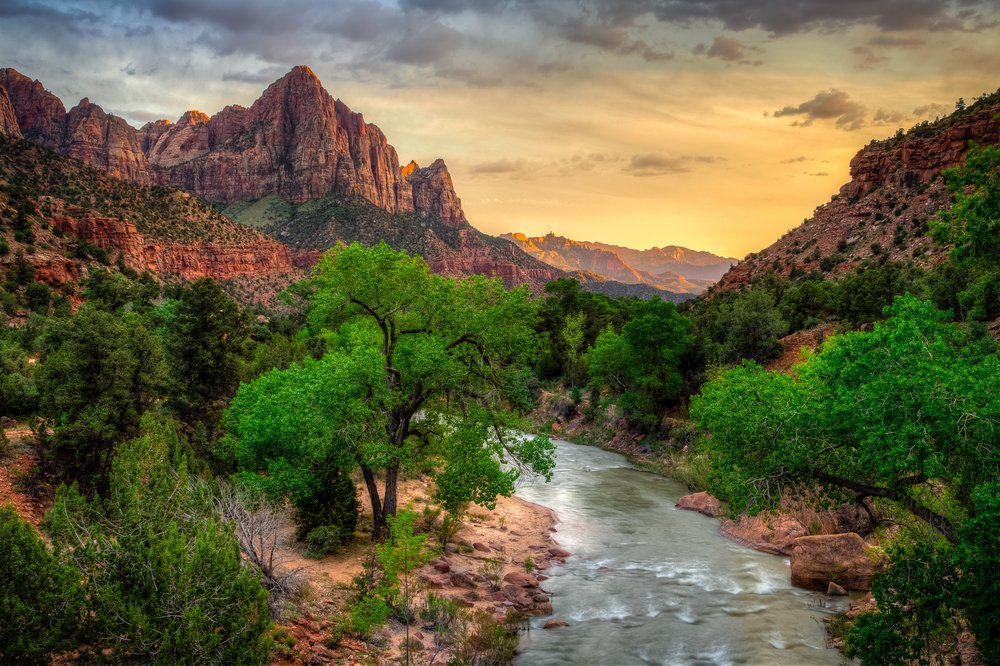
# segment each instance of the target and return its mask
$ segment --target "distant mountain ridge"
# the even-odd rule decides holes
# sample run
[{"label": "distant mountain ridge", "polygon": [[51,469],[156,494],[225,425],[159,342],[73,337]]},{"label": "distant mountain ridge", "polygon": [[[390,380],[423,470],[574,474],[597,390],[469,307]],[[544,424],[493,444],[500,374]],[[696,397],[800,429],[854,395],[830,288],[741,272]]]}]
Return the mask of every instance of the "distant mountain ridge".
[{"label": "distant mountain ridge", "polygon": [[702,251],[696,251],[674,245],[640,250],[605,243],[573,240],[550,233],[544,236],[531,237],[515,232],[500,236],[518,244],[525,252],[554,267],[569,271],[577,270],[591,273],[626,284],[643,284],[659,289],[688,294],[698,294],[716,282],[737,260]]},{"label": "distant mountain ridge", "polygon": [[724,275],[713,291],[739,289],[770,273],[793,277],[816,271],[836,277],[862,267],[889,261],[929,266],[942,260],[948,249],[935,243],[928,234],[929,224],[940,210],[951,205],[952,196],[945,186],[942,170],[962,163],[971,142],[986,145],[1000,143],[1000,95],[999,91],[981,96],[976,102],[934,122],[924,122],[889,139],[871,142],[857,153],[850,163],[851,178],[829,202],[817,207],[813,215],[766,248],[748,256]]}]

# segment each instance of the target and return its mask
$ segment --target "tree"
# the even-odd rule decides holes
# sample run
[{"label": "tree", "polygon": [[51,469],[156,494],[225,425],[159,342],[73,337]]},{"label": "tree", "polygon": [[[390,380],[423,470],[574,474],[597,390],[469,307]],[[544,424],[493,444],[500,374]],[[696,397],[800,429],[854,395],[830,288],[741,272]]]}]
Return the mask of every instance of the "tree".
[{"label": "tree", "polygon": [[732,303],[720,306],[718,327],[723,331],[722,340],[724,360],[729,363],[737,363],[743,359],[751,359],[760,362],[764,362],[776,356],[781,348],[777,341],[787,331],[788,327],[775,304],[775,297],[769,290],[757,287],[738,295]]},{"label": "tree", "polygon": [[157,341],[147,328],[143,317],[131,313],[120,317],[84,304],[73,317],[54,321],[46,330],[41,341],[43,360],[36,374],[42,411],[52,420],[54,432],[48,452],[59,474],[65,479],[78,480],[85,488],[103,487],[117,443],[137,435],[141,416],[158,397],[162,379],[161,352]]},{"label": "tree", "polygon": [[599,386],[607,386],[620,395],[618,403],[632,423],[651,429],[659,422],[659,414],[668,401],[677,397],[683,388],[682,359],[694,343],[688,320],[678,313],[673,303],[652,299],[636,306],[632,316],[619,334],[609,327],[598,336],[594,346],[586,355],[586,362],[593,381]]},{"label": "tree", "polygon": [[582,311],[568,316],[560,333],[566,350],[566,368],[572,386],[576,387],[577,375],[577,369],[579,362],[579,354],[584,342],[584,331],[585,315]]},{"label": "tree", "polygon": [[937,220],[932,223],[932,234],[938,242],[953,244],[949,261],[961,279],[958,285],[957,299],[961,312],[976,320],[989,320],[1000,314],[1000,273],[996,268],[1000,255],[1000,145],[980,146],[973,144],[967,152],[964,164],[943,171],[945,182],[954,199],[953,206],[939,212]]},{"label": "tree", "polygon": [[7,663],[47,663],[45,656],[56,650],[69,647],[80,622],[84,599],[80,572],[71,566],[59,563],[49,551],[35,530],[18,515],[12,505],[0,505],[0,588],[0,661]]},{"label": "tree", "polygon": [[[488,419],[493,427],[472,453],[480,463],[491,458],[502,472],[498,458],[523,463],[525,469],[550,476],[553,462],[551,442],[523,438],[509,428],[506,409],[526,407],[525,372],[539,350],[534,330],[535,308],[524,286],[507,292],[499,281],[473,277],[457,280],[431,275],[424,260],[394,251],[383,244],[367,250],[357,244],[327,253],[314,270],[315,293],[311,296],[310,325],[327,338],[327,353],[318,361],[309,360],[284,372],[274,371],[241,388],[226,419],[230,447],[245,469],[256,472],[279,466],[300,480],[312,467],[295,461],[349,460],[361,468],[373,513],[373,537],[385,536],[388,517],[396,513],[398,474],[402,465],[414,465],[427,456],[444,457],[446,475],[450,458],[443,445],[448,429],[459,431],[467,418]],[[278,434],[301,426],[288,422],[287,412],[298,408],[267,399],[266,394],[295,394],[298,403],[312,405],[322,418],[307,418],[308,436],[297,443],[279,442]],[[477,495],[475,486],[461,489],[470,500]],[[450,424],[445,427],[438,414],[449,414]],[[384,476],[381,490],[375,475]]]},{"label": "tree", "polygon": [[248,353],[249,327],[238,305],[211,279],[203,277],[181,291],[179,301],[173,317],[167,321],[166,348],[171,380],[171,402],[183,422],[191,425],[204,420],[214,421],[223,406],[234,394],[242,376],[244,358]]},{"label": "tree", "polygon": [[953,634],[959,622],[967,622],[977,634],[985,655],[1000,656],[995,572],[1000,550],[1000,452],[995,443],[1000,440],[1000,356],[989,348],[970,343],[963,331],[929,303],[905,295],[886,310],[888,320],[875,324],[872,331],[833,336],[791,374],[769,373],[752,362],[722,373],[704,386],[701,395],[692,399],[691,416],[712,434],[700,444],[710,460],[709,490],[737,510],[758,511],[775,507],[785,488],[822,489],[827,500],[873,499],[905,518],[907,540],[890,551],[894,566],[878,577],[873,588],[879,611],[859,621],[847,640],[850,651],[868,665],[926,661],[934,644]]},{"label": "tree", "polygon": [[[1000,425],[1000,395],[991,389],[1000,379],[1000,364],[996,355],[983,355],[976,347],[963,345],[964,335],[928,302],[902,296],[886,311],[890,318],[867,333],[860,332],[830,337],[821,350],[796,368],[796,378],[747,364],[722,374],[704,386],[701,395],[692,399],[692,416],[713,435],[704,443],[714,467],[713,490],[738,509],[772,507],[785,486],[818,484],[864,497],[875,497],[894,502],[953,543],[956,538],[954,520],[971,508],[971,489],[994,478],[1000,466],[1000,454],[992,445]],[[943,481],[947,492],[936,491]]]},{"label": "tree", "polygon": [[115,660],[173,664],[229,663],[258,664],[265,660],[270,648],[264,634],[269,625],[267,595],[255,570],[243,562],[232,524],[218,519],[205,485],[196,484],[188,474],[184,449],[175,424],[159,422],[147,415],[143,420],[142,436],[123,445],[114,461],[106,498],[87,502],[73,487],[61,486],[45,523],[56,549],[84,574],[88,603],[85,643]]}]

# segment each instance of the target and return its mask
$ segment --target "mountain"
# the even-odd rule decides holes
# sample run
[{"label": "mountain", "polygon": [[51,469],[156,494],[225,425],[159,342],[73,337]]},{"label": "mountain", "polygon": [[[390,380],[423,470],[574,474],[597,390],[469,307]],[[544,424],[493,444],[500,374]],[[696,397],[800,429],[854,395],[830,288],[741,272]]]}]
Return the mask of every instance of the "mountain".
[{"label": "mountain", "polygon": [[994,144],[1000,141],[1000,91],[980,97],[976,103],[933,122],[922,122],[908,131],[882,141],[873,141],[858,152],[850,163],[851,178],[829,202],[818,207],[812,216],[768,247],[747,257],[723,276],[718,285],[719,290],[737,289],[769,273],[792,277],[816,270],[831,276],[839,276],[860,267],[888,261],[932,265],[941,261],[948,249],[938,245],[927,235],[929,222],[952,201],[941,174],[942,170],[962,163],[970,143]]},{"label": "mountain", "polygon": [[[185,193],[161,187],[140,186],[112,177],[106,172],[11,135],[0,135],[0,237],[16,251],[20,250],[36,272],[38,279],[56,287],[75,282],[86,274],[89,258],[99,257],[106,262],[120,253],[122,266],[190,279],[207,276],[223,280],[245,275],[292,274],[293,270],[289,248],[259,232],[228,219],[200,200]],[[14,261],[15,251],[0,256],[0,265]]]},{"label": "mountain", "polygon": [[520,233],[510,233],[500,236],[518,244],[525,252],[554,267],[569,271],[575,270],[584,271],[626,284],[642,284],[676,293],[699,294],[720,278],[738,260],[723,257],[707,252],[695,251],[677,246],[639,250],[597,242],[577,241],[549,233],[545,236],[529,237]]},{"label": "mountain", "polygon": [[[205,200],[241,220],[249,222],[287,244],[296,252],[296,264],[306,265],[335,243],[359,240],[370,244],[384,239],[395,248],[422,254],[434,271],[449,275],[483,274],[502,277],[507,284],[528,283],[537,291],[549,280],[572,275],[596,291],[680,299],[684,296],[616,282],[583,272],[567,274],[527,255],[514,243],[482,234],[468,223],[444,161],[438,160],[423,168],[413,162],[401,167],[397,153],[380,129],[328,94],[310,68],[300,65],[269,86],[249,108],[229,105],[211,117],[199,111],[188,111],[175,123],[161,119],[136,129],[85,99],[66,113],[63,103],[40,84],[12,69],[0,69],[0,127],[11,126],[25,138],[138,185],[155,184],[179,189]],[[16,122],[9,122],[2,102],[6,92]]]}]

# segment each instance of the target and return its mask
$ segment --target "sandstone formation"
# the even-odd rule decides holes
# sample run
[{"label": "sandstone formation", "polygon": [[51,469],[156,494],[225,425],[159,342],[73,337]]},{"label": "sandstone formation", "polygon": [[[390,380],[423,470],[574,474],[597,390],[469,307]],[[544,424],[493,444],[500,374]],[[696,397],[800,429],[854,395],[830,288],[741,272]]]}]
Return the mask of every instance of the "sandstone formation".
[{"label": "sandstone formation", "polygon": [[777,515],[763,514],[752,516],[743,515],[737,520],[724,520],[720,527],[720,534],[743,545],[759,551],[775,554],[790,555],[800,537],[811,535],[835,535],[849,532],[867,534],[874,528],[871,518],[864,509],[855,504],[845,505],[835,510],[816,510],[803,506],[795,507],[788,502]]},{"label": "sandstone formation", "polygon": [[951,197],[941,177],[941,170],[961,163],[971,141],[984,145],[1000,142],[1000,124],[995,119],[1000,109],[999,92],[934,123],[918,125],[905,134],[882,141],[874,141],[857,153],[851,162],[851,178],[829,202],[817,208],[814,215],[770,246],[749,256],[723,276],[717,288],[722,291],[739,288],[770,272],[784,275],[803,274],[815,269],[834,275],[846,274],[866,260],[908,262],[929,265],[941,260],[948,249],[936,244],[927,234],[928,224],[941,209],[951,204]]},{"label": "sandstone formation", "polygon": [[13,69],[0,69],[0,86],[6,89],[15,113],[20,131],[24,138],[56,151],[61,147],[64,133],[66,110],[59,98],[45,90],[41,82],[32,80]]},{"label": "sandstone formation", "polygon": [[676,508],[685,510],[689,510],[698,512],[709,517],[718,517],[721,513],[721,504],[719,500],[706,492],[699,492],[687,495],[679,498],[676,504]]},{"label": "sandstone formation", "polygon": [[865,541],[855,533],[833,535],[806,536],[796,539],[791,552],[791,583],[796,586],[819,591],[827,591],[831,582],[847,590],[869,590],[874,576],[874,564],[865,551]]},{"label": "sandstone formation", "polygon": [[288,248],[277,241],[265,240],[242,245],[209,243],[205,242],[190,244],[148,241],[132,223],[122,220],[88,215],[81,217],[60,216],[52,220],[55,227],[95,246],[109,250],[122,252],[126,265],[136,270],[149,270],[155,273],[175,275],[188,279],[209,277],[222,280],[248,274],[287,273],[293,269]]},{"label": "sandstone formation", "polygon": [[451,177],[443,160],[437,159],[427,167],[421,168],[412,161],[407,165],[405,172],[412,189],[413,208],[423,216],[434,216],[449,225],[460,227],[468,224],[461,206],[461,202],[455,192]]},{"label": "sandstone formation", "polygon": [[21,138],[22,137],[15,113],[8,94],[5,88],[0,87],[0,134]]},{"label": "sandstone formation", "polygon": [[59,150],[64,154],[80,160],[85,163],[108,171],[112,176],[141,185],[152,184],[147,170],[146,163],[136,131],[122,119],[105,113],[101,107],[84,98],[66,114],[62,143]]}]

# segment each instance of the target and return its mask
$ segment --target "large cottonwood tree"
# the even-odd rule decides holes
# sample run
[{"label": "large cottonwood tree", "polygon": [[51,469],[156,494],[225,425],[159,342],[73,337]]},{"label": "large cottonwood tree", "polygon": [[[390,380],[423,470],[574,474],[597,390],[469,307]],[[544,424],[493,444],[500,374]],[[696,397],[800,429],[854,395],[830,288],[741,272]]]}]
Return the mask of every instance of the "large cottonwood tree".
[{"label": "large cottonwood tree", "polygon": [[439,496],[449,506],[468,500],[490,505],[498,494],[510,495],[520,471],[528,470],[550,477],[554,450],[547,438],[523,438],[513,427],[511,411],[527,406],[527,371],[540,349],[535,329],[536,308],[524,286],[507,291],[499,280],[475,276],[456,280],[431,274],[423,259],[394,251],[384,244],[368,249],[356,244],[328,252],[314,270],[308,325],[326,337],[328,351],[324,358],[270,374],[240,389],[226,419],[230,445],[244,470],[278,472],[305,484],[319,461],[335,459],[360,466],[374,516],[373,537],[384,536],[388,517],[396,513],[400,467],[419,464],[429,456],[438,459]]}]

